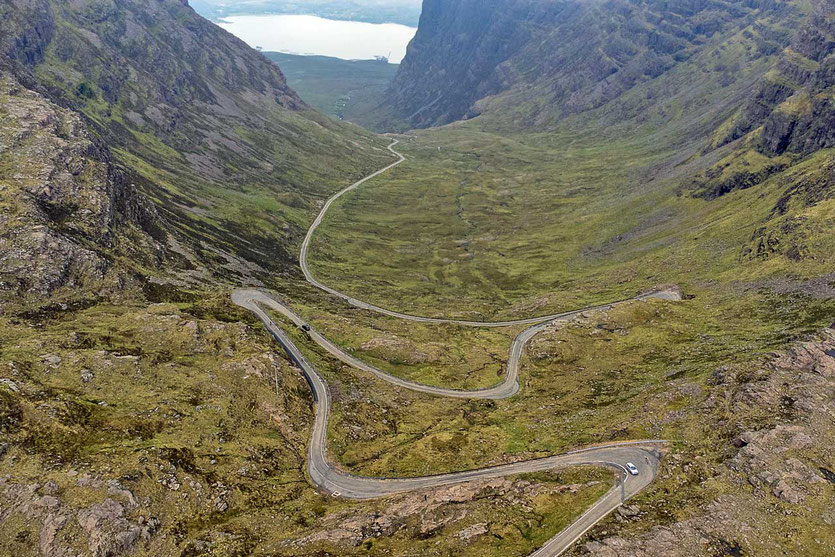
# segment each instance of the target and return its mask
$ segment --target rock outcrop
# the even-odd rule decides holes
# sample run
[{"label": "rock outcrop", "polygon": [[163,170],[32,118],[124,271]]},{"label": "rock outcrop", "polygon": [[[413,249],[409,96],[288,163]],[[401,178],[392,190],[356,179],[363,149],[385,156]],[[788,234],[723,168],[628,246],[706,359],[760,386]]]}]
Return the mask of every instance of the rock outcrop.
[{"label": "rock outcrop", "polygon": [[[721,407],[727,403],[729,415],[753,417],[750,426],[730,441],[736,452],[732,457],[716,466],[711,484],[728,491],[693,512],[691,517],[665,526],[655,526],[646,533],[634,537],[616,535],[600,536],[573,550],[572,554],[611,557],[643,556],[648,557],[699,555],[765,555],[759,545],[757,531],[778,516],[789,517],[800,514],[810,531],[832,529],[835,525],[835,516],[831,506],[835,461],[831,448],[835,440],[835,329],[826,329],[818,340],[799,344],[782,354],[775,354],[758,371],[733,378],[727,377],[724,371],[717,372],[715,391],[705,406]],[[814,544],[802,546],[794,546],[798,554],[805,554]],[[821,555],[832,553],[835,548],[817,545]],[[824,508],[824,513],[814,513],[813,508]],[[773,554],[785,554],[781,548]]]},{"label": "rock outcrop", "polygon": [[366,540],[393,536],[398,532],[412,530],[412,535],[424,539],[437,535],[443,529],[454,532],[454,537],[464,544],[470,543],[480,537],[489,535],[495,524],[480,522],[463,526],[468,516],[466,505],[484,498],[495,499],[496,505],[505,504],[531,511],[536,499],[558,494],[575,494],[598,483],[559,485],[549,485],[518,478],[489,479],[411,493],[390,499],[380,512],[367,513],[348,510],[326,517],[323,525],[314,533],[286,544],[293,547],[312,548],[322,543],[332,547],[356,547]]},{"label": "rock outcrop", "polygon": [[[2,104],[0,162],[5,170],[0,177],[0,201],[4,209],[0,219],[0,297],[15,294],[45,295],[65,287],[89,287],[94,290],[103,288],[114,257],[119,254],[132,257],[150,267],[160,265],[165,235],[158,227],[156,210],[136,192],[126,175],[111,164],[109,151],[93,141],[79,115],[54,105],[38,94],[24,88],[9,74],[3,72],[0,76],[0,97]],[[131,241],[123,241],[129,233]]]},{"label": "rock outcrop", "polygon": [[724,142],[736,139],[761,126],[762,130],[761,151],[768,155],[777,155],[789,152],[805,156],[820,149],[835,146],[835,107],[830,90],[835,84],[835,19],[835,3],[831,0],[822,0],[807,21],[797,32],[790,45],[783,53],[772,71],[764,77],[752,99],[745,105]]},{"label": "rock outcrop", "polygon": [[[504,109],[521,111],[519,117],[528,125],[542,126],[569,115],[600,107],[644,81],[654,79],[699,53],[714,37],[743,31],[758,14],[794,13],[789,5],[765,0],[747,3],[715,1],[694,3],[684,0],[639,2],[628,0],[579,2],[572,0],[468,0],[457,2],[425,0],[419,29],[391,87],[387,102],[392,112],[413,127],[430,127],[477,115],[488,105],[483,99],[508,91],[514,92]],[[759,35],[753,57],[767,56],[785,46],[789,38],[777,27]],[[728,80],[735,78],[725,67]]]},{"label": "rock outcrop", "polygon": [[[111,481],[110,491],[116,493],[119,497],[107,497],[103,501],[80,508],[66,501],[61,489],[55,481],[49,481],[42,484],[23,485],[8,482],[5,478],[0,478],[0,498],[5,503],[0,512],[0,521],[23,517],[29,525],[38,527],[37,551],[43,557],[67,557],[78,554],[74,547],[83,548],[87,556],[102,557],[132,554],[138,547],[147,542],[160,526],[157,518],[147,518],[141,515],[129,518],[126,514],[137,515],[138,504],[130,491],[111,488],[119,482]],[[92,489],[104,487],[99,480],[85,481],[82,477],[77,483]],[[71,534],[76,528],[81,532],[80,540]]]}]

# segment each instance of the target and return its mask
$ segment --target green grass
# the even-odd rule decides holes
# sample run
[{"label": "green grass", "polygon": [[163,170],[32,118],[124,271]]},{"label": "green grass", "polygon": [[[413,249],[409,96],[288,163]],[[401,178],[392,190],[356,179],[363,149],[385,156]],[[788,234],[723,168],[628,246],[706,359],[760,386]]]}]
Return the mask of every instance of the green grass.
[{"label": "green grass", "polygon": [[330,429],[333,451],[344,465],[364,473],[417,475],[464,469],[561,452],[581,445],[601,442],[658,437],[698,444],[719,442],[708,421],[690,422],[685,416],[659,428],[659,418],[685,408],[696,413],[700,395],[677,393],[683,384],[703,384],[717,367],[730,363],[745,364],[827,324],[834,306],[800,296],[779,296],[751,291],[743,294],[730,288],[714,294],[705,284],[694,300],[680,303],[634,303],[536,337],[527,352],[521,372],[522,391],[511,399],[499,401],[462,401],[409,393],[334,362],[298,333],[296,339],[331,383],[335,406]]},{"label": "green grass", "polygon": [[[513,132],[502,113],[438,129],[409,133],[399,146],[408,161],[336,202],[313,241],[310,262],[317,278],[365,300],[405,312],[490,319],[548,313],[626,297],[660,283],[677,282],[685,286],[698,281],[753,281],[775,276],[813,277],[832,268],[832,241],[821,232],[833,218],[831,199],[795,210],[807,229],[773,239],[784,244],[774,253],[749,254],[761,228],[787,229],[773,213],[782,194],[793,185],[825,180],[822,168],[833,156],[826,150],[800,163],[788,157],[768,158],[752,150],[703,154],[710,119],[718,126],[730,112],[705,113],[666,107],[664,119],[648,111],[649,121],[636,126],[634,118],[610,124],[617,107],[608,106],[570,118],[546,133]],[[760,186],[710,199],[694,198],[694,194],[734,183],[741,176],[759,177]],[[807,252],[800,258],[785,255],[807,233],[813,240],[804,243]],[[619,102],[619,106],[651,89],[649,83]]]},{"label": "green grass", "polygon": [[[521,373],[522,390],[512,399],[497,401],[458,401],[407,392],[333,362],[296,331],[294,337],[316,367],[326,375],[334,400],[334,412],[329,429],[332,454],[349,470],[370,475],[395,474],[410,476],[468,469],[554,454],[584,445],[636,439],[659,438],[671,441],[658,483],[636,499],[645,515],[624,527],[632,533],[691,517],[699,507],[720,496],[749,497],[734,477],[725,477],[723,461],[736,453],[730,441],[742,431],[771,426],[776,418],[755,409],[729,415],[722,405],[707,404],[717,390],[741,388],[734,384],[716,387],[717,369],[726,375],[737,373],[742,382],[773,352],[828,325],[835,310],[832,299],[820,300],[801,293],[777,295],[766,286],[724,286],[706,282],[690,291],[696,297],[682,302],[633,303],[588,317],[535,337],[526,353]],[[800,516],[792,527],[805,539],[800,547],[814,547],[811,537],[820,523],[809,509],[794,509]],[[775,549],[759,539],[756,546],[769,556]],[[809,503],[818,509],[827,499],[815,496]],[[438,338],[450,342],[448,331],[437,328]],[[827,534],[818,530],[818,539],[828,539]]]},{"label": "green grass", "polygon": [[408,322],[367,312],[355,311],[335,313],[329,309],[297,305],[293,307],[306,320],[315,325],[317,331],[355,356],[393,375],[424,384],[467,390],[489,387],[501,382],[505,376],[509,346],[514,336],[522,328],[484,329],[446,325],[441,326]]},{"label": "green grass", "polygon": [[[663,282],[679,282],[686,286],[694,281],[741,277],[750,280],[785,271],[789,263],[795,275],[810,276],[826,270],[832,244],[821,234],[811,256],[798,264],[779,257],[768,260],[740,261],[742,250],[768,216],[787,181],[779,178],[754,191],[739,192],[711,202],[675,195],[675,182],[640,183],[640,170],[628,168],[641,154],[640,145],[628,144],[595,151],[581,146],[553,153],[463,128],[425,133],[405,142],[403,150],[411,159],[386,176],[369,183],[337,203],[314,238],[310,265],[319,279],[368,301],[407,312],[492,319],[505,316],[531,316],[627,297]],[[823,223],[831,218],[831,204],[824,203],[817,208]],[[477,151],[472,147],[477,140],[484,147]],[[545,159],[544,166],[535,162],[538,155]],[[817,162],[811,160],[804,168],[812,169]]]},{"label": "green grass", "polygon": [[[55,97],[87,118],[91,133],[108,145],[117,163],[126,168],[130,180],[160,208],[170,232],[206,266],[213,267],[219,277],[240,279],[241,273],[218,265],[217,249],[241,255],[260,266],[261,280],[269,283],[274,274],[288,271],[295,259],[294,246],[320,201],[342,186],[386,164],[391,158],[384,140],[354,125],[346,125],[309,110],[289,110],[277,105],[274,98],[263,94],[248,95],[230,84],[219,66],[216,74],[202,67],[202,61],[188,56],[176,57],[168,46],[167,30],[183,24],[163,18],[132,46],[129,57],[106,39],[100,48],[81,29],[109,37],[132,9],[144,10],[144,6],[121,6],[103,20],[81,16],[80,11],[55,3],[56,37],[45,46],[44,59],[32,69],[37,80]],[[159,90],[165,89],[166,70],[155,73],[142,64],[142,57],[132,58],[138,49],[159,48],[166,68],[182,65],[198,76],[180,94],[195,95],[197,89],[211,85],[227,106],[221,110],[218,101],[200,105],[191,101],[177,107],[177,125],[163,123],[167,116],[159,112]],[[112,82],[116,66],[126,65],[138,78],[120,82],[119,91],[108,90],[100,84]],[[219,36],[206,36],[206,49],[221,56],[227,47]],[[258,53],[237,53],[254,64],[261,63]],[[269,71],[259,70],[261,79],[270,79]],[[91,13],[104,8],[92,6]]]},{"label": "green grass", "polygon": [[[752,25],[712,36],[705,45],[658,77],[639,80],[629,90],[602,106],[576,114],[562,113],[547,78],[491,97],[481,103],[481,118],[406,135],[400,147],[410,160],[338,201],[317,233],[312,246],[311,265],[318,279],[382,306],[417,313],[489,319],[547,313],[623,298],[661,283],[676,282],[686,287],[707,281],[757,281],[777,276],[814,277],[832,268],[832,243],[820,231],[832,222],[832,202],[797,210],[816,213],[801,219],[807,228],[795,233],[772,213],[786,188],[809,179],[815,168],[833,157],[826,151],[786,172],[779,172],[797,161],[786,157],[770,159],[749,148],[735,153],[732,146],[712,153],[705,148],[728,127],[751,87],[768,71],[776,56],[762,54],[761,28]],[[724,192],[769,179],[755,188],[704,200],[693,196],[702,190]],[[764,227],[773,233],[766,243],[782,245],[769,254],[755,248]],[[757,23],[785,32],[783,19],[763,15]],[[795,246],[807,233],[815,240]],[[743,186],[723,188],[742,179]],[[806,249],[800,259],[792,254]]]},{"label": "green grass", "polygon": [[278,65],[285,76],[289,85],[300,95],[303,100],[324,114],[364,125],[370,112],[377,108],[384,98],[385,93],[398,69],[398,65],[366,60],[346,60],[321,56],[303,56],[274,52],[265,52],[264,55]]},{"label": "green grass", "polygon": [[[44,308],[36,315],[3,317],[0,335],[0,377],[12,383],[0,384],[0,428],[10,447],[0,460],[0,472],[8,485],[54,482],[65,512],[75,512],[110,498],[126,503],[122,497],[109,492],[105,479],[114,478],[144,503],[138,508],[127,507],[125,518],[133,522],[149,514],[159,520],[163,535],[138,548],[138,556],[195,552],[201,545],[217,555],[241,552],[269,553],[280,546],[287,555],[302,555],[321,549],[348,555],[411,555],[416,547],[460,554],[485,553],[489,555],[525,554],[564,527],[611,486],[612,473],[599,469],[577,469],[510,479],[500,485],[479,487],[470,498],[443,502],[443,494],[425,517],[421,493],[361,503],[335,500],[316,491],[305,479],[305,450],[312,418],[311,398],[303,378],[283,359],[274,355],[271,338],[247,313],[231,305],[223,292],[189,303],[98,305],[72,311]],[[347,519],[370,520],[409,499],[416,510],[404,515],[404,526],[381,538],[371,536],[359,547],[312,542],[287,550],[286,542],[330,530]],[[27,540],[37,535],[38,522],[11,509],[0,526],[0,551],[27,555]],[[86,535],[72,523],[60,532],[63,540],[80,553],[87,550]],[[457,535],[469,525],[487,523],[492,534],[477,536],[468,546]],[[444,525],[428,532],[423,527],[432,515]],[[89,485],[77,483],[85,474],[94,479]],[[31,335],[31,323],[38,327],[39,335]],[[229,508],[216,507],[220,496]]]}]

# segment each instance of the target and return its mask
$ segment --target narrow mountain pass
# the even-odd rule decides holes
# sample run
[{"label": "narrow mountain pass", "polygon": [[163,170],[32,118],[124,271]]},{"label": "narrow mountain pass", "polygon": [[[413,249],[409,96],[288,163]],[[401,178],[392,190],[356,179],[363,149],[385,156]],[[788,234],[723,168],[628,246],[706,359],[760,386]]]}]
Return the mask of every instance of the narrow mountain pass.
[{"label": "narrow mountain pass", "polygon": [[264,292],[252,289],[241,289],[233,292],[231,301],[255,314],[303,373],[313,393],[315,402],[315,421],[309,449],[307,469],[312,483],[335,496],[358,500],[376,498],[420,489],[433,488],[479,479],[488,479],[564,468],[579,465],[603,466],[614,470],[619,476],[618,483],[573,523],[532,554],[541,557],[560,555],[589,529],[629,498],[640,492],[655,479],[665,441],[653,440],[609,444],[581,449],[558,455],[502,465],[446,474],[406,478],[375,478],[352,475],[337,468],[327,457],[327,427],[331,402],[327,383],[283,329],[276,324],[263,308],[275,310],[307,333],[310,339],[343,363],[369,373],[396,386],[436,396],[472,399],[507,399],[519,391],[519,365],[525,346],[531,339],[551,325],[588,311],[611,309],[620,304],[658,299],[676,301],[682,299],[676,287],[662,288],[626,300],[550,315],[498,322],[482,322],[415,316],[379,307],[359,300],[317,281],[308,267],[308,251],[314,233],[335,201],[347,193],[403,162],[406,157],[394,150],[396,139],[388,148],[399,158],[396,162],[341,190],[328,199],[307,234],[301,248],[300,263],[306,278],[312,285],[358,308],[414,322],[448,324],[475,327],[505,327],[519,325],[531,325],[518,334],[511,345],[504,380],[493,387],[477,390],[459,390],[430,386],[398,378],[349,354],[317,332],[289,307]]}]

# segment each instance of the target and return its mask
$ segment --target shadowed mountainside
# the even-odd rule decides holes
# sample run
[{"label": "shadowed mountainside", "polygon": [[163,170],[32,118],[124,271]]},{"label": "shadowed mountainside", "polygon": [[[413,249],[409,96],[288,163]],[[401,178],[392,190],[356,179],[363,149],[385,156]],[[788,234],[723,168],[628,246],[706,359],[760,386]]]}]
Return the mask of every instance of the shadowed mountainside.
[{"label": "shadowed mountainside", "polygon": [[490,104],[477,101],[506,91],[514,101],[501,107],[514,109],[525,125],[544,126],[568,115],[602,106],[640,83],[655,79],[702,52],[720,38],[728,39],[745,30],[753,44],[747,52],[738,52],[735,60],[716,70],[728,81],[733,81],[739,65],[750,61],[751,56],[770,56],[787,42],[792,22],[802,15],[800,8],[791,2],[732,2],[713,0],[708,2],[604,0],[577,2],[569,0],[496,0],[447,3],[436,0],[425,0],[420,28],[392,85],[387,103],[391,115],[415,128],[444,124],[490,110]]},{"label": "shadowed mountainside", "polygon": [[132,169],[139,190],[155,203],[172,231],[182,258],[194,261],[181,267],[183,278],[202,280],[190,267],[206,267],[228,279],[265,280],[271,271],[286,271],[295,259],[290,250],[317,201],[346,180],[381,166],[389,157],[377,148],[383,143],[356,127],[342,124],[312,111],[297,96],[274,64],[233,36],[200,17],[182,0],[122,1],[85,1],[14,0],[0,5],[0,46],[6,65],[25,86],[36,89],[54,101],[83,115],[95,135],[108,145],[118,163]]}]

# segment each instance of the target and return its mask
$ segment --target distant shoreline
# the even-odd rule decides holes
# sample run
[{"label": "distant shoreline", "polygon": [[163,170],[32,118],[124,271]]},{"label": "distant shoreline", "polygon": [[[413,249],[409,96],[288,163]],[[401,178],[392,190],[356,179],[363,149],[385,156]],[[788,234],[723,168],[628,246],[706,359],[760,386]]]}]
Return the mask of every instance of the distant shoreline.
[{"label": "distant shoreline", "polygon": [[215,15],[199,14],[214,23],[228,23],[228,18],[247,16],[266,16],[289,15],[301,15],[310,16],[337,21],[348,21],[375,24],[394,24],[417,28],[419,22],[416,18],[414,21],[407,20],[376,19],[371,17],[365,18],[360,17],[352,18],[347,16],[327,15],[325,13],[307,12],[278,11],[260,12],[236,12],[238,11]]},{"label": "distant shoreline", "polygon": [[[265,55],[282,55],[295,57],[314,58],[341,62],[368,63],[374,64],[383,62],[370,58],[341,58],[333,56],[311,53],[302,53],[283,50],[277,50],[259,49],[260,52]],[[390,61],[385,63],[394,66],[399,66],[399,63]]]},{"label": "distant shoreline", "polygon": [[241,39],[251,47],[264,51],[292,53],[306,53],[302,55],[320,55],[347,60],[383,60],[398,63],[405,57],[407,46],[417,32],[417,28],[391,23],[381,24],[347,20],[338,20],[309,15],[284,14],[280,15],[259,15],[227,16],[218,21],[217,25]]},{"label": "distant shoreline", "polygon": [[338,21],[351,21],[376,24],[383,24],[390,23],[417,28],[421,13],[419,6],[414,9],[392,7],[388,9],[349,9],[345,7],[331,6],[318,9],[314,6],[307,6],[296,9],[266,6],[256,10],[248,10],[244,7],[238,6],[212,6],[192,0],[191,5],[200,15],[215,23],[224,23],[226,18],[242,16],[308,15]]}]

